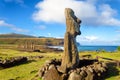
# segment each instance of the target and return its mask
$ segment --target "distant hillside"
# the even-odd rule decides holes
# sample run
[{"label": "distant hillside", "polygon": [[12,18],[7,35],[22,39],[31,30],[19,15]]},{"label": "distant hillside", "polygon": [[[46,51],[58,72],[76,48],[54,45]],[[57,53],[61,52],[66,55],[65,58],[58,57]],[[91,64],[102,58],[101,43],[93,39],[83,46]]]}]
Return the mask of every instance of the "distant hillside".
[{"label": "distant hillside", "polygon": [[11,33],[9,34],[0,34],[0,38],[37,38],[34,36],[27,35],[21,34]]},{"label": "distant hillside", "polygon": [[47,37],[42,37],[44,36],[38,37],[27,35],[21,34],[11,33],[9,34],[0,34],[0,44],[6,44],[17,45],[21,45],[19,44],[23,45],[28,44],[43,45],[51,45],[49,46],[53,45],[57,45],[55,46],[59,45],[63,45],[63,39],[59,39]]},{"label": "distant hillside", "polygon": [[[61,39],[54,38],[41,36],[42,37],[37,37],[28,35],[20,34],[13,33],[9,34],[0,34],[0,45],[4,44],[15,45],[24,45],[29,44],[42,45],[57,46],[63,46],[64,42],[64,39],[61,38]],[[80,43],[77,43],[77,46],[80,46]]]},{"label": "distant hillside", "polygon": [[63,45],[64,44],[63,39],[49,38],[0,38],[0,45],[4,44],[15,45],[24,45],[29,44],[42,45],[47,45],[52,46],[52,45],[56,46]]}]

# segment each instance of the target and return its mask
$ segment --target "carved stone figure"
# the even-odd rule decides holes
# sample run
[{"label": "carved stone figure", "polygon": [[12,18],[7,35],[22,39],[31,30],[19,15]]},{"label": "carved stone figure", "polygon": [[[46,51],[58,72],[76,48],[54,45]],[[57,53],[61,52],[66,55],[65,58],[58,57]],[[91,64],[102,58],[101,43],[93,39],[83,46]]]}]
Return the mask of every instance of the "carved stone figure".
[{"label": "carved stone figure", "polygon": [[67,72],[67,69],[76,68],[78,66],[79,62],[79,58],[76,42],[76,36],[81,34],[80,30],[80,26],[81,20],[77,18],[74,14],[73,10],[69,8],[66,8],[65,10],[66,24],[66,32],[64,38],[64,54],[62,60],[62,64],[61,65],[58,69],[59,71],[63,73]]},{"label": "carved stone figure", "polygon": [[104,80],[104,77],[107,72],[107,64],[102,62],[102,63],[95,59],[90,59],[84,60],[84,59],[79,60],[79,58],[76,42],[76,36],[81,34],[80,30],[80,26],[81,20],[78,19],[74,14],[73,10],[69,8],[67,8],[65,9],[66,25],[66,31],[64,39],[64,54],[61,61],[61,59],[53,59],[49,61],[46,62],[44,66],[40,69],[38,73],[39,77],[40,77],[44,80],[102,80],[100,79]]}]

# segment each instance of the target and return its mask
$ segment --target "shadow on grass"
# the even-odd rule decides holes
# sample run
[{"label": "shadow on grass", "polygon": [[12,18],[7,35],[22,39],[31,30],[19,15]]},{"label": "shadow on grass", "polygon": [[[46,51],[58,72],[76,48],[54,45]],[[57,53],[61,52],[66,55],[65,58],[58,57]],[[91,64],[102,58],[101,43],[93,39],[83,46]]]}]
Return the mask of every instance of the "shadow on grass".
[{"label": "shadow on grass", "polygon": [[25,64],[28,64],[32,62],[36,62],[36,60],[27,60],[29,61],[19,63],[11,67],[22,65]]},{"label": "shadow on grass", "polygon": [[119,70],[118,70],[115,62],[111,62],[107,63],[108,67],[108,71],[106,76],[105,79],[116,76],[120,75],[119,74]]},{"label": "shadow on grass", "polygon": [[21,62],[17,63],[5,64],[1,66],[0,65],[0,69],[4,69],[17,66],[25,64],[28,64],[32,62],[36,62],[36,60],[27,60],[29,61]]}]

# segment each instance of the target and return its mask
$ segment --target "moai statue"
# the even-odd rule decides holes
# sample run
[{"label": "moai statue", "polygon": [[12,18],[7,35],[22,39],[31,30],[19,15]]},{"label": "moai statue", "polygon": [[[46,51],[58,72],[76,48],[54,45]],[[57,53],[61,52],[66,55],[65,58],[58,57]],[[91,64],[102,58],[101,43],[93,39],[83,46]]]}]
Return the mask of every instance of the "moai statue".
[{"label": "moai statue", "polygon": [[80,30],[80,26],[81,20],[77,18],[74,14],[74,11],[72,9],[68,8],[65,9],[66,24],[66,32],[64,38],[64,54],[62,58],[62,62],[60,68],[59,66],[58,71],[62,72],[63,73],[67,72],[68,69],[72,69],[77,67],[79,63],[79,58],[78,51],[76,43],[76,36],[81,34]]}]

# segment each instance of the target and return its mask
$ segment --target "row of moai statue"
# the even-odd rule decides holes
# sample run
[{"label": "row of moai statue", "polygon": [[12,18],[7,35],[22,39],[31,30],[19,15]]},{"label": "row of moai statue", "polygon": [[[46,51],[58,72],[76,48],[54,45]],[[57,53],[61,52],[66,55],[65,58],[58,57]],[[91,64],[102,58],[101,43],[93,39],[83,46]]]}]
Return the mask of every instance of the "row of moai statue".
[{"label": "row of moai statue", "polygon": [[18,49],[25,50],[29,50],[34,51],[36,49],[36,45],[35,42],[30,41],[26,41],[26,42],[23,43],[25,44],[20,44],[18,45]]}]

